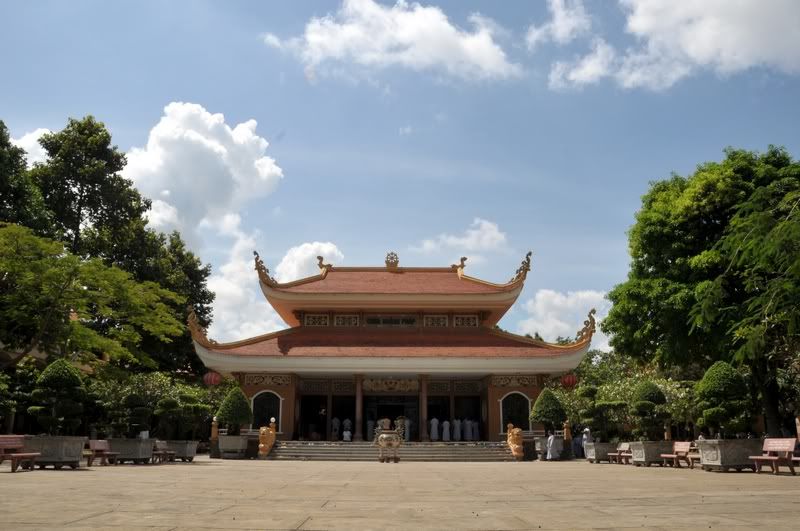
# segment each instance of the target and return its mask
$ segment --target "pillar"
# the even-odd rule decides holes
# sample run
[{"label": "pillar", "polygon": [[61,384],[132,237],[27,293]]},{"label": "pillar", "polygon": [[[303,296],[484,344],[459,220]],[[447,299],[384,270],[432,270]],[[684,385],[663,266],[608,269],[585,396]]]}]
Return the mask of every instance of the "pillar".
[{"label": "pillar", "polygon": [[362,387],[363,381],[363,375],[359,374],[355,375],[355,390],[356,394],[355,431],[353,439],[356,441],[363,441],[363,391]]},{"label": "pillar", "polygon": [[428,375],[419,375],[419,399],[420,405],[419,409],[420,413],[420,428],[419,432],[421,441],[429,441],[428,426],[428,400],[427,391]]}]

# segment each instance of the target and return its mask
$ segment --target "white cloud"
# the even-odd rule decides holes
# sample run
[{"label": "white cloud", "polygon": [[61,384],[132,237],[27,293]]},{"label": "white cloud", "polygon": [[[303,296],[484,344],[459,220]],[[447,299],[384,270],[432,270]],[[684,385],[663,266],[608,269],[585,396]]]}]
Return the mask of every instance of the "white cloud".
[{"label": "white cloud", "polygon": [[134,148],[127,154],[128,163],[122,174],[133,181],[137,187],[146,197],[159,197],[151,215],[151,224],[162,230],[177,228],[190,237],[203,219],[214,220],[236,210],[246,202],[269,194],[283,175],[281,168],[265,154],[269,142],[256,134],[256,120],[249,120],[231,127],[226,123],[223,114],[212,114],[198,104],[174,102],[164,107],[164,114],[157,125],[150,130],[146,147]]},{"label": "white cloud", "polygon": [[455,78],[470,80],[505,79],[520,75],[522,70],[520,66],[509,61],[503,49],[494,39],[500,32],[496,23],[478,14],[469,16],[473,31],[458,28],[439,7],[410,3],[400,0],[394,6],[384,6],[372,0],[345,0],[335,13],[313,18],[307,23],[303,35],[283,40],[270,33],[263,35],[264,44],[296,54],[305,65],[306,77],[312,82],[316,80],[318,71],[326,64],[352,67],[363,70],[378,69],[397,66],[417,71],[438,71]]},{"label": "white cloud", "polygon": [[27,154],[27,163],[28,167],[32,167],[35,162],[44,162],[47,157],[44,148],[38,143],[41,136],[52,131],[45,128],[38,128],[25,134],[18,139],[10,138],[12,144],[25,150]]},{"label": "white cloud", "polygon": [[402,136],[406,136],[410,135],[413,131],[413,130],[412,126],[408,125],[407,126],[403,126],[399,128],[399,135]]},{"label": "white cloud", "polygon": [[518,333],[534,335],[538,332],[546,341],[554,341],[558,336],[572,338],[583,325],[591,308],[596,308],[597,331],[592,340],[592,348],[604,350],[609,350],[608,339],[600,330],[600,323],[607,314],[611,303],[605,299],[605,292],[593,290],[572,291],[564,293],[546,289],[542,289],[537,291],[534,297],[525,302],[524,307],[529,316],[518,323]]},{"label": "white cloud", "polygon": [[551,14],[551,20],[546,24],[539,26],[531,25],[526,35],[526,43],[530,51],[534,50],[538,44],[551,41],[561,44],[566,44],[581,35],[588,33],[591,28],[591,20],[584,7],[582,0],[548,0],[548,9]]},{"label": "white cloud", "polygon": [[309,242],[290,248],[275,269],[275,277],[278,282],[287,282],[319,274],[319,270],[317,256],[322,256],[327,264],[338,265],[345,257],[335,244],[330,242]]},{"label": "white cloud", "polygon": [[593,83],[611,74],[614,66],[615,56],[614,49],[603,40],[598,38],[594,40],[592,52],[583,57],[571,62],[558,61],[553,64],[549,76],[549,86],[553,89],[561,89],[571,86],[582,86],[589,83]]},{"label": "white cloud", "polygon": [[[498,224],[476,217],[468,229],[461,235],[443,233],[433,238],[423,240],[420,245],[410,247],[413,251],[429,253],[443,251],[450,251],[455,250],[469,252],[477,252],[500,249],[506,246],[507,242],[506,233],[500,231]],[[480,260],[481,256],[470,256],[471,261]]]}]

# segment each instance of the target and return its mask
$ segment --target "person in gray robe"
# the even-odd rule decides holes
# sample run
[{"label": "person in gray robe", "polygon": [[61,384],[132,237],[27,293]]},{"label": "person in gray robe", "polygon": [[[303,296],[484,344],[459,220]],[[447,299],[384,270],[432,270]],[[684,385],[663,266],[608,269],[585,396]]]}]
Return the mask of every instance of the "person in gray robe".
[{"label": "person in gray robe", "polygon": [[332,439],[335,440],[339,440],[339,435],[341,423],[338,417],[334,417],[331,421],[331,431]]},{"label": "person in gray robe", "polygon": [[450,442],[450,423],[449,421],[445,419],[442,424],[442,440],[446,442]]},{"label": "person in gray robe", "polygon": [[459,419],[455,419],[453,423],[453,440],[456,441],[461,441],[461,420]]},{"label": "person in gray robe", "polygon": [[471,441],[472,439],[472,423],[471,419],[467,418],[464,421],[464,435],[463,437],[465,441]]},{"label": "person in gray robe", "polygon": [[439,441],[439,423],[438,419],[434,417],[430,422],[430,437],[431,441]]},{"label": "person in gray robe", "polygon": [[344,431],[350,431],[352,434],[352,421],[348,418],[346,418],[342,424],[343,430]]}]

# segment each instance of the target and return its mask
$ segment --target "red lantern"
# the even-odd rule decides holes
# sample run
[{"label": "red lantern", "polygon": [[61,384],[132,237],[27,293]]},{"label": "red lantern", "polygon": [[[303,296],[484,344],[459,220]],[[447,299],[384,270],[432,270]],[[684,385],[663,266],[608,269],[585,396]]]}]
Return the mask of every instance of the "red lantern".
[{"label": "red lantern", "polygon": [[222,379],[221,375],[212,371],[205,374],[203,378],[204,383],[209,386],[212,386],[220,384]]},{"label": "red lantern", "polygon": [[562,376],[561,381],[562,386],[568,389],[574,387],[577,383],[577,375],[570,373]]}]

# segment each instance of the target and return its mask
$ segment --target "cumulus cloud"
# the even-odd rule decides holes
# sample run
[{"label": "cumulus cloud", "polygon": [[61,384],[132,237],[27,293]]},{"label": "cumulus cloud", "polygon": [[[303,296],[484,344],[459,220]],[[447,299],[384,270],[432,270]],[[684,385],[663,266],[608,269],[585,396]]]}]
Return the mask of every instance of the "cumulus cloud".
[{"label": "cumulus cloud", "polygon": [[309,242],[290,248],[275,269],[275,277],[278,282],[287,282],[319,274],[319,270],[317,256],[322,256],[326,263],[337,265],[345,257],[335,244],[330,242]]},{"label": "cumulus cloud", "polygon": [[569,87],[578,87],[595,82],[611,74],[615,59],[615,50],[602,39],[595,39],[592,52],[571,62],[557,61],[552,65],[549,77],[549,86],[553,89],[561,89]]},{"label": "cumulus cloud", "polygon": [[407,136],[412,134],[413,130],[412,126],[408,125],[407,126],[403,126],[399,128],[399,132],[398,130],[400,136]]},{"label": "cumulus cloud", "polygon": [[550,41],[563,45],[584,34],[588,33],[591,28],[591,20],[581,0],[548,0],[548,9],[551,15],[551,20],[542,26],[530,25],[526,35],[526,43],[529,50],[533,51],[539,44]]},{"label": "cumulus cloud", "polygon": [[443,233],[433,238],[423,240],[418,246],[412,246],[411,250],[418,252],[429,253],[444,251],[455,251],[473,253],[469,257],[473,262],[481,260],[480,252],[504,248],[507,243],[507,235],[500,230],[498,224],[487,220],[476,217],[463,234],[453,234]]},{"label": "cumulus cloud", "polygon": [[28,167],[32,167],[36,162],[44,162],[46,159],[46,152],[39,143],[40,136],[52,132],[48,129],[44,128],[38,128],[33,131],[27,133],[18,139],[10,138],[12,144],[25,150],[27,154],[27,163]]},{"label": "cumulus cloud", "polygon": [[462,29],[452,23],[439,7],[410,3],[400,0],[392,6],[384,6],[372,0],[344,0],[337,12],[308,20],[303,35],[283,40],[271,33],[263,35],[263,42],[268,46],[294,54],[303,62],[307,78],[312,82],[317,79],[317,72],[327,64],[334,65],[334,69],[349,68],[366,70],[401,67],[417,71],[435,71],[450,77],[468,80],[506,79],[520,75],[522,71],[520,66],[509,61],[504,51],[495,38],[501,31],[496,23],[476,13],[469,17],[472,30]]},{"label": "cumulus cloud", "polygon": [[565,293],[547,289],[542,289],[537,291],[535,295],[524,304],[524,309],[529,316],[518,323],[518,333],[534,335],[538,332],[546,341],[554,341],[558,336],[573,338],[582,326],[590,309],[596,308],[597,331],[592,340],[592,348],[604,350],[609,350],[608,339],[600,330],[599,324],[607,314],[610,307],[610,302],[606,300],[604,292],[593,290],[571,291]]},{"label": "cumulus cloud", "polygon": [[151,129],[145,147],[132,149],[127,155],[128,163],[123,172],[146,197],[157,198],[150,220],[151,225],[163,230],[178,229],[190,235],[204,219],[212,221],[238,209],[244,202],[270,194],[283,175],[281,168],[266,153],[268,142],[256,133],[257,121],[251,120],[232,126],[226,124],[223,114],[213,114],[196,103],[172,102],[164,108],[164,114],[156,126]]}]

